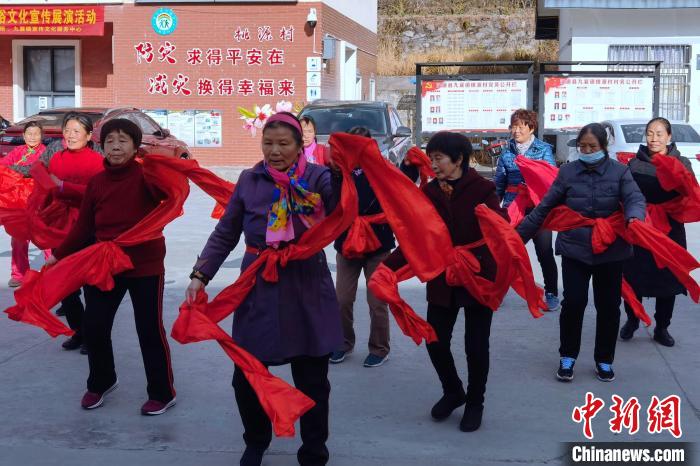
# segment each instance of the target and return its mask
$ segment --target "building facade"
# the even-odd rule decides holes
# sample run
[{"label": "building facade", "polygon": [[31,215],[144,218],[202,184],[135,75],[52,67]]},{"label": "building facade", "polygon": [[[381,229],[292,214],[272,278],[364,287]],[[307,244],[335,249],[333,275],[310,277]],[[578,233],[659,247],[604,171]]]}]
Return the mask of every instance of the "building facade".
[{"label": "building facade", "polygon": [[376,0],[367,1],[367,8],[353,8],[351,0],[253,2],[221,1],[158,2],[120,1],[63,2],[51,1],[4,2],[0,9],[0,64],[0,114],[14,121],[53,107],[137,107],[191,146],[194,156],[207,166],[250,166],[260,159],[258,115],[277,109],[298,108],[315,99],[374,100],[377,42]]}]

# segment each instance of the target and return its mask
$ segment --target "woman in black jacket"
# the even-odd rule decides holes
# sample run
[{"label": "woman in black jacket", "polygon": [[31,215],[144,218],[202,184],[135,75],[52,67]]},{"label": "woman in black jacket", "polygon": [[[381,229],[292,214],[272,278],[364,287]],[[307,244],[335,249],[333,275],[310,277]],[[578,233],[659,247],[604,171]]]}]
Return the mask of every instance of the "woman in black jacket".
[{"label": "woman in black jacket", "polygon": [[[656,325],[653,338],[662,345],[669,347],[674,346],[675,341],[668,331],[673,311],[676,295],[685,294],[686,290],[667,268],[659,269],[650,253],[642,248],[634,247],[634,258],[627,262],[624,269],[624,277],[631,285],[640,301],[645,297],[656,297],[655,316]],[[633,176],[648,204],[660,204],[676,198],[681,194],[675,191],[666,191],[661,187],[652,159],[658,155],[665,155],[676,158],[692,173],[690,161],[679,153],[672,140],[672,130],[670,122],[664,118],[654,118],[646,125],[646,137],[647,145],[640,145],[636,157],[630,160],[629,166]],[[639,326],[639,320],[626,303],[625,309],[628,319],[620,331],[621,340],[630,340]],[[685,226],[668,216],[671,229],[668,235],[673,241],[687,249]]]},{"label": "woman in black jacket", "polygon": [[[564,382],[573,380],[573,368],[579,353],[584,312],[588,302],[589,284],[592,278],[594,300],[596,311],[596,333],[594,357],[596,374],[601,381],[611,382],[615,377],[612,367],[620,318],[621,288],[624,262],[632,256],[632,247],[621,238],[617,238],[604,252],[597,254],[592,250],[592,227],[583,227],[559,233],[556,242],[556,254],[562,256],[563,299],[560,320],[560,362],[556,377]],[[562,166],[553,184],[539,205],[522,221],[517,230],[525,243],[534,236],[543,224],[548,214],[557,206],[564,205],[583,216],[590,218],[607,218],[622,208],[626,222],[645,218],[645,207],[644,198],[632,177],[629,168],[610,158],[607,151],[607,135],[604,128],[598,122],[583,126],[576,140],[580,156],[578,160]]]},{"label": "woman in black jacket", "polygon": [[[343,248],[348,232],[341,234],[335,242],[337,271],[336,280],[336,292],[340,307],[344,337],[344,346],[333,352],[329,363],[336,364],[343,362],[348,354],[352,352],[355,344],[354,319],[354,306],[360,273],[364,273],[367,283],[376,269],[389,255],[396,246],[393,233],[388,223],[371,225],[380,244],[379,248],[366,254],[362,257],[344,257]],[[368,346],[369,352],[363,363],[364,367],[377,367],[385,363],[389,358],[390,342],[389,310],[387,304],[380,300],[367,288],[367,299],[370,315],[370,332]],[[358,193],[358,215],[363,216],[370,216],[383,213],[382,208],[363,171],[358,167],[351,174]],[[351,129],[347,133],[371,138],[371,133],[367,128],[358,126]],[[336,173],[333,177],[334,191],[340,196],[342,177]]]},{"label": "woman in black jacket", "polygon": [[[489,367],[489,342],[493,311],[476,300],[464,287],[448,285],[445,272],[427,283],[427,322],[435,329],[438,340],[426,345],[428,353],[442,386],[443,395],[432,408],[431,415],[436,420],[446,420],[453,411],[466,404],[460,426],[460,430],[471,433],[481,426]],[[480,242],[483,238],[475,212],[476,207],[483,204],[504,218],[508,219],[507,210],[501,207],[494,183],[481,177],[474,169],[469,167],[469,159],[473,151],[471,144],[463,134],[442,131],[432,136],[426,148],[436,177],[421,189],[434,206],[450,233],[453,246],[461,246]],[[465,324],[464,341],[468,371],[468,383],[466,391],[456,368],[451,348],[451,340],[456,320],[463,307]],[[496,262],[487,247],[474,245],[471,249],[480,266],[479,275],[488,280],[494,280],[496,273]],[[398,270],[407,263],[399,247],[383,263],[392,270]]]}]

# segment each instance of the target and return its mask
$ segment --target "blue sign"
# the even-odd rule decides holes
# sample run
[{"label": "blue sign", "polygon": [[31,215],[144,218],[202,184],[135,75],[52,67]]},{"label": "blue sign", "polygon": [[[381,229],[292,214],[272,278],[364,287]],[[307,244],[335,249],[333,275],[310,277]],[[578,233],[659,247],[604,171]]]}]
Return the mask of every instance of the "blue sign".
[{"label": "blue sign", "polygon": [[177,17],[174,11],[169,8],[163,8],[156,10],[152,17],[152,26],[155,32],[161,35],[168,35],[175,31],[177,24]]}]

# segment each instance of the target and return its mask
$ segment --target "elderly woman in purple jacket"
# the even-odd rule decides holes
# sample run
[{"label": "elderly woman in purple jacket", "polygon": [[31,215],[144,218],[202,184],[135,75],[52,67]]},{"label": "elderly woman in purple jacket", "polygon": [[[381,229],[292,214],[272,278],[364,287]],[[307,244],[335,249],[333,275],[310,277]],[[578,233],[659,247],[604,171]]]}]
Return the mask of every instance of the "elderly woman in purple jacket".
[{"label": "elderly woman in purple jacket", "polygon": [[[271,284],[258,276],[255,287],[234,314],[232,338],[266,365],[290,364],[295,386],[317,403],[300,420],[302,444],[297,456],[300,465],[324,465],[330,456],[325,445],[328,435],[328,405],[330,386],[327,376],[330,353],[340,347],[343,341],[339,309],[334,287],[324,252],[322,251],[309,259],[290,262],[279,270],[279,281]],[[304,231],[330,213],[336,204],[328,168],[306,162],[303,153],[302,130],[298,120],[292,114],[281,112],[270,117],[263,130],[262,143],[263,160],[249,170],[243,171],[225,212],[207,242],[195,265],[186,294],[191,303],[199,290],[205,288],[244,233],[246,250],[241,267],[243,272],[265,248],[283,248],[289,243],[296,242]],[[244,430],[245,450],[240,465],[259,465],[272,437],[271,424],[251,387],[240,368],[235,367],[233,385]]]}]

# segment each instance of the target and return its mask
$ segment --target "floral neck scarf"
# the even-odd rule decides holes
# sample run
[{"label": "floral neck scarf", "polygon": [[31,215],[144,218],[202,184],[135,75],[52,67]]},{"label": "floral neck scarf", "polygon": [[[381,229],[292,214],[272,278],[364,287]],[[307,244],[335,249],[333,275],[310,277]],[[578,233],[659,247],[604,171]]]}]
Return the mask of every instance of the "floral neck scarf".
[{"label": "floral neck scarf", "polygon": [[265,164],[265,170],[273,179],[275,183],[272,202],[268,210],[268,219],[266,235],[266,244],[277,249],[282,242],[289,242],[295,238],[292,215],[298,215],[302,223],[308,228],[319,222],[324,217],[323,204],[320,194],[309,191],[308,183],[303,178],[307,163],[304,155],[300,154],[299,160],[286,172],[281,172]]}]

